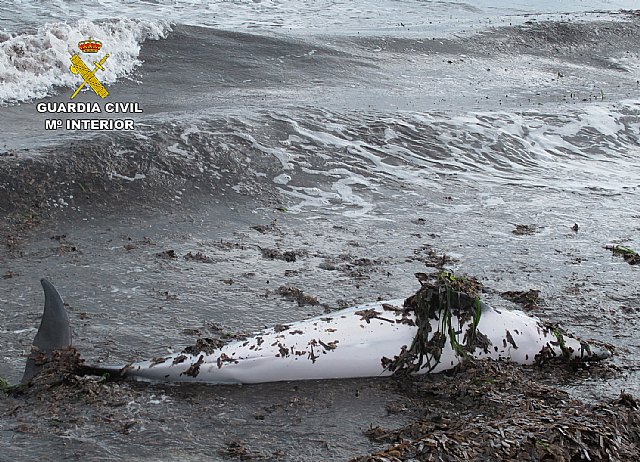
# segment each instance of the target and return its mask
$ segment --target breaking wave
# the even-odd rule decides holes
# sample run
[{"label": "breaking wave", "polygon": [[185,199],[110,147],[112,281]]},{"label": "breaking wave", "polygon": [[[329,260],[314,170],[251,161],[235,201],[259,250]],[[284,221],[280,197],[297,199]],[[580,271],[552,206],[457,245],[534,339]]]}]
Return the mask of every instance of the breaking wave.
[{"label": "breaking wave", "polygon": [[423,197],[427,194],[447,195],[451,188],[469,190],[481,184],[481,188],[507,187],[526,195],[534,191],[585,197],[630,194],[640,187],[637,160],[639,144],[640,108],[637,102],[628,101],[613,105],[596,105],[566,112],[562,115],[532,110],[520,113],[498,112],[480,112],[451,116],[435,113],[402,112],[394,114],[350,112],[344,113],[318,109],[273,110],[241,115],[187,117],[141,125],[135,133],[98,135],[82,149],[73,142],[73,156],[68,156],[69,144],[65,143],[56,150],[57,170],[85,185],[81,188],[60,178],[55,182],[46,163],[23,163],[25,174],[16,179],[16,170],[0,170],[0,178],[8,185],[4,192],[17,196],[8,202],[15,206],[21,196],[34,198],[32,176],[42,188],[43,207],[59,204],[61,198],[73,205],[85,190],[105,191],[107,201],[114,191],[128,191],[132,194],[149,194],[155,199],[164,194],[172,201],[190,188],[220,196],[232,191],[258,200],[278,196],[290,212],[321,211],[371,219],[379,216],[380,206],[388,198],[398,194]]},{"label": "breaking wave", "polygon": [[114,83],[117,79],[127,76],[141,63],[138,58],[142,42],[149,39],[157,40],[165,37],[172,29],[167,21],[148,21],[128,19],[121,19],[114,21],[97,21],[79,20],[71,24],[61,23],[50,23],[40,27],[35,32],[16,34],[0,34],[0,104],[4,105],[23,102],[52,95],[57,87],[76,87],[79,77],[69,71],[69,57],[74,51],[75,44],[90,37],[98,38],[111,56],[100,79],[104,83]]}]

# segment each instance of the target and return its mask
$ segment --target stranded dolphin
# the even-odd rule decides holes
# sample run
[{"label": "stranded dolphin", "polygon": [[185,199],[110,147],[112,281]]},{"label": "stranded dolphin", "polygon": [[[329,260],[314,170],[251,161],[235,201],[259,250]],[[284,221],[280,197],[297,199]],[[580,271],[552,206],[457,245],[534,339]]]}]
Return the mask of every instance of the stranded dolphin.
[{"label": "stranded dolphin", "polygon": [[[454,367],[466,357],[504,359],[523,364],[530,364],[549,357],[558,356],[578,360],[601,360],[611,355],[607,350],[586,344],[523,312],[493,309],[472,296],[454,290],[450,283],[455,280],[449,272],[445,278],[438,276],[438,283],[447,282],[444,286],[422,281],[423,286],[417,294],[406,300],[401,299],[369,303],[286,325],[280,325],[228,343],[197,345],[182,352],[126,365],[88,367],[87,371],[143,381],[203,382],[217,384],[274,382],[281,381],[387,376],[400,371],[415,373],[439,372]],[[33,348],[37,355],[50,357],[54,350],[70,345],[71,338],[68,320],[61,297],[51,284],[43,278],[42,283],[45,293],[45,311]],[[22,382],[28,381],[38,373],[41,362],[29,357]]]}]

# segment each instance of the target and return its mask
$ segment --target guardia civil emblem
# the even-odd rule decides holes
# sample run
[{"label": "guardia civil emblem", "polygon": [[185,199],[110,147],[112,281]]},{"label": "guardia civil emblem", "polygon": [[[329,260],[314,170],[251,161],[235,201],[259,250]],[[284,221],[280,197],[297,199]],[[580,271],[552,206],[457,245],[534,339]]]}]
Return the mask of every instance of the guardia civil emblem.
[{"label": "guardia civil emblem", "polygon": [[[83,87],[87,85],[99,96],[104,99],[110,94],[95,75],[99,70],[105,71],[104,65],[109,55],[107,52],[99,61],[93,61],[94,69],[91,71],[76,51],[70,58],[72,64],[69,69],[73,74],[82,76],[83,81],[71,96],[73,100]],[[102,44],[99,40],[94,40],[90,37],[89,39],[78,43],[78,48],[82,53],[91,54],[96,54],[102,49]]]}]

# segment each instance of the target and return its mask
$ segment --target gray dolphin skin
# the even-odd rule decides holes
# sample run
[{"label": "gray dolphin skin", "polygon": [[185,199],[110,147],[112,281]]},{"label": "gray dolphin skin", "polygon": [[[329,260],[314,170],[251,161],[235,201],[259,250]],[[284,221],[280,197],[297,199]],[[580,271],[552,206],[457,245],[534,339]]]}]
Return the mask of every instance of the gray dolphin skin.
[{"label": "gray dolphin skin", "polygon": [[[395,369],[389,366],[402,356],[419,336],[419,322],[415,311],[406,309],[404,298],[365,304],[258,332],[251,336],[199,351],[192,348],[163,357],[125,365],[103,366],[85,366],[78,374],[99,374],[108,373],[110,377],[143,381],[201,382],[212,384],[257,383],[286,381],[391,376]],[[562,333],[537,319],[517,310],[496,310],[478,300],[477,310],[473,317],[465,317],[462,312],[450,313],[448,318],[441,314],[430,319],[431,331],[436,333],[448,323],[449,341],[442,341],[438,355],[433,362],[425,364],[419,361],[411,373],[419,374],[434,373],[453,368],[464,360],[463,356],[481,359],[507,360],[521,364],[532,364],[540,358],[559,357],[581,361],[596,361],[610,357],[609,351]],[[43,367],[38,364],[52,356],[52,351],[72,345],[69,321],[62,299],[51,283],[42,280],[45,296],[45,311],[24,373],[23,384],[32,379]],[[461,346],[470,334],[483,340],[476,346],[461,354]],[[458,294],[459,301],[470,297]]]},{"label": "gray dolphin skin", "polygon": [[53,285],[45,279],[41,279],[41,283],[44,291],[45,297],[44,311],[38,331],[34,339],[31,353],[28,357],[22,381],[22,383],[26,383],[38,374],[42,368],[42,364],[47,358],[50,359],[53,352],[60,349],[71,345],[71,332],[68,315],[64,307],[64,303],[62,298]]}]

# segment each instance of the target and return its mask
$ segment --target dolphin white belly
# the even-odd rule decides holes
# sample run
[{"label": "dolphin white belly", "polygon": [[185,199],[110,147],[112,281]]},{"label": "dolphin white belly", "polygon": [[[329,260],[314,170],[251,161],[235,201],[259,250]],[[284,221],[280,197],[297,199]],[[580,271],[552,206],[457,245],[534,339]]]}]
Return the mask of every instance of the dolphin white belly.
[{"label": "dolphin white belly", "polygon": [[[140,380],[221,383],[254,383],[299,380],[388,376],[394,373],[385,366],[383,358],[391,359],[410,346],[417,332],[415,314],[401,310],[404,300],[398,299],[385,302],[370,303],[260,332],[244,340],[233,341],[210,353],[201,352],[194,354],[179,353],[152,360],[130,364],[121,370],[125,376]],[[497,311],[484,305],[477,330],[486,336],[486,347],[477,347],[470,355],[476,358],[504,359],[523,364],[532,364],[540,354],[563,355],[563,349],[577,359],[595,359],[608,355],[602,350],[584,350],[578,340],[564,336],[562,347],[555,334],[538,320],[518,311]],[[436,372],[452,368],[463,360],[448,340],[437,363],[433,369],[424,364],[419,373]],[[469,326],[470,321],[457,328],[456,336],[458,343],[463,344],[463,337]],[[439,321],[432,319],[432,329],[437,330]],[[458,327],[456,317],[451,324]]]},{"label": "dolphin white belly", "polygon": [[[236,340],[209,354],[203,352],[195,354],[178,353],[163,358],[131,364],[124,369],[124,375],[138,379],[206,382],[213,383],[252,383],[294,380],[367,377],[392,374],[382,367],[381,359],[385,356],[391,357],[399,352],[401,347],[411,343],[416,330],[415,326],[397,322],[397,317],[394,312],[384,310],[381,303],[372,303],[258,332],[245,340]],[[366,320],[359,313],[373,308],[380,313],[380,317]],[[402,308],[403,299],[385,302]]]},{"label": "dolphin white belly", "polygon": [[[550,356],[564,356],[570,359],[599,360],[611,355],[607,350],[589,346],[550,327],[520,311],[496,310],[462,293],[449,292],[445,311],[429,310],[427,316],[422,309],[419,320],[415,310],[428,298],[417,299],[418,295],[440,296],[438,292],[424,292],[424,288],[406,301],[402,299],[365,304],[305,320],[264,330],[242,340],[235,340],[215,348],[201,347],[202,351],[193,348],[166,356],[123,366],[86,367],[87,373],[108,372],[114,376],[149,381],[203,382],[215,384],[252,383],[303,380],[388,376],[399,370],[415,373],[439,372],[454,367],[466,357],[504,359],[523,364],[532,364],[538,359]],[[33,357],[51,356],[54,350],[71,344],[68,320],[62,299],[51,283],[42,280],[45,296],[45,313],[34,342],[34,351],[25,369],[23,382],[27,382],[37,374],[42,366]],[[422,335],[423,343],[416,341]]]}]

